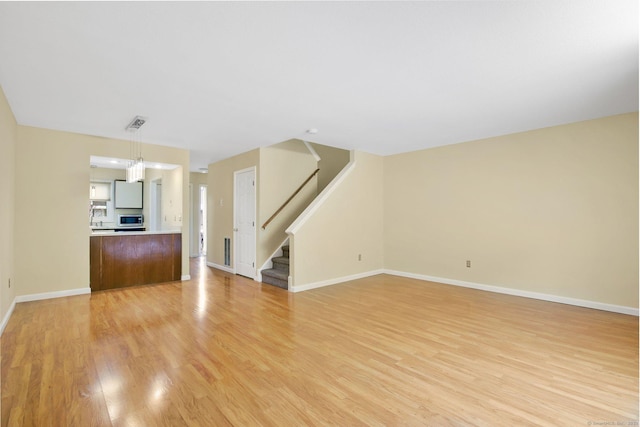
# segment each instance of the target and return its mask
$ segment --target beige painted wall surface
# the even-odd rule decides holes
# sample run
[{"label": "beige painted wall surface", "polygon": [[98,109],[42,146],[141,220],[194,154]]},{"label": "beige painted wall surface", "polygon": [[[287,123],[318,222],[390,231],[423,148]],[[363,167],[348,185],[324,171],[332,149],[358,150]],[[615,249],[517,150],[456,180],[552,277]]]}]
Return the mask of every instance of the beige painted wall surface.
[{"label": "beige painted wall surface", "polygon": [[[638,114],[633,113],[393,156],[385,157],[385,265],[386,269],[638,308]],[[471,260],[472,268],[465,267],[466,260]]]},{"label": "beige painted wall surface", "polygon": [[[188,226],[188,222],[181,219],[183,208],[180,202],[183,195],[183,181],[184,173],[183,168],[180,166],[173,169],[154,169],[150,168],[146,170],[145,175],[143,194],[143,212],[147,229],[151,229],[151,189],[153,181],[160,180],[161,184],[161,221],[158,228],[160,230],[173,230],[179,228],[183,225]],[[188,192],[184,192],[184,196],[188,201]]]},{"label": "beige painted wall surface", "polygon": [[[220,266],[224,266],[224,237],[232,238],[231,259],[231,268],[234,264],[233,253],[233,206],[234,172],[251,167],[256,167],[256,177],[260,173],[259,168],[260,149],[256,149],[249,152],[238,155],[210,165],[207,179],[208,187],[208,229],[207,262]],[[257,202],[256,210],[259,210],[259,200]],[[260,185],[258,181],[257,192]]]},{"label": "beige painted wall surface", "polygon": [[317,168],[318,164],[302,141],[295,139],[260,149],[260,161],[259,192],[260,208],[258,212],[258,236],[257,259],[256,265],[260,268],[264,264],[287,237],[286,230],[291,224],[316,196],[318,184],[317,175],[309,182],[274,219],[263,231],[262,226]]},{"label": "beige painted wall surface", "polygon": [[[16,149],[16,219],[15,264],[18,295],[25,295],[85,288],[89,287],[89,251],[88,208],[89,198],[87,187],[90,177],[89,159],[91,155],[127,158],[129,151],[129,142],[125,141],[22,126],[18,126],[18,143]],[[182,206],[182,213],[188,219],[188,176],[189,154],[186,150],[143,143],[142,150],[145,158],[157,162],[178,164],[182,166],[182,185],[185,196],[177,204]],[[182,231],[182,275],[189,275],[188,238],[188,222]]]},{"label": "beige painted wall surface", "polygon": [[183,217],[184,208],[182,203],[183,199],[183,194],[188,204],[189,199],[188,172],[184,180],[185,175],[182,166],[174,169],[162,171],[162,230],[169,230],[188,225],[188,218]]},{"label": "beige painted wall surface", "polygon": [[[0,86],[0,321],[5,317],[16,295],[16,284],[14,278],[14,237],[15,175],[15,154],[17,135],[17,124],[3,91]],[[13,283],[9,289],[9,278]]]},{"label": "beige painted wall surface", "polygon": [[322,191],[339,173],[350,161],[350,151],[315,143],[311,143],[312,146],[321,159],[318,163],[318,167],[320,171],[318,175],[318,193]]},{"label": "beige painted wall surface", "polygon": [[[301,286],[381,269],[383,264],[383,157],[361,152],[353,152],[355,167],[312,215],[308,217],[292,238],[292,269],[294,277],[294,286]],[[362,261],[358,260],[358,254],[362,254]]]},{"label": "beige painted wall surface", "polygon": [[207,185],[208,181],[208,174],[206,173],[194,172],[190,172],[189,176],[190,182],[191,184],[198,185]]}]

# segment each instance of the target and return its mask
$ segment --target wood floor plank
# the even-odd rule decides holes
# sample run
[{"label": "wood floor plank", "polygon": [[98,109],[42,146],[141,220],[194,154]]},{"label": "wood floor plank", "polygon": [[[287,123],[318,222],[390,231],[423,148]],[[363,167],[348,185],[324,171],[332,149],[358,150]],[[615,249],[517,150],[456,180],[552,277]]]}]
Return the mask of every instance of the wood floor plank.
[{"label": "wood floor plank", "polygon": [[494,426],[499,425],[564,426],[606,423],[629,425],[638,421],[638,317],[383,275],[295,294],[206,267],[204,260],[194,259],[191,266],[192,280],[104,291],[78,296],[17,304],[2,337],[2,397],[1,426],[174,426],[321,425]]}]

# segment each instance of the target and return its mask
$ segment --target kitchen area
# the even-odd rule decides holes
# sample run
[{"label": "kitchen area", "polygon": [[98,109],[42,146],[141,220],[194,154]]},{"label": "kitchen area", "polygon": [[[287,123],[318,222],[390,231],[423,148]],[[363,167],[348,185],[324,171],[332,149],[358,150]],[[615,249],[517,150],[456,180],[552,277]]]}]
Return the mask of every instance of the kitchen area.
[{"label": "kitchen area", "polygon": [[114,159],[92,156],[89,189],[90,277],[91,292],[95,291],[181,280],[182,236],[182,215],[181,211],[182,189],[182,168],[177,165],[150,163],[144,180],[127,182],[125,171],[126,160]]}]

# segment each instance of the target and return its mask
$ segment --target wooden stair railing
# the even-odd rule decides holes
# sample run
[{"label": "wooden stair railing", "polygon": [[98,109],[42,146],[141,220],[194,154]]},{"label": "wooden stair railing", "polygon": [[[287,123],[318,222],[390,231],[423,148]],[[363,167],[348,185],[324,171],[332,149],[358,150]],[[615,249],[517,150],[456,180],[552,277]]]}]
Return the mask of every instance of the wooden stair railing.
[{"label": "wooden stair railing", "polygon": [[262,229],[265,229],[269,224],[291,201],[306,185],[320,170],[318,167],[298,188],[280,207],[262,226]]}]

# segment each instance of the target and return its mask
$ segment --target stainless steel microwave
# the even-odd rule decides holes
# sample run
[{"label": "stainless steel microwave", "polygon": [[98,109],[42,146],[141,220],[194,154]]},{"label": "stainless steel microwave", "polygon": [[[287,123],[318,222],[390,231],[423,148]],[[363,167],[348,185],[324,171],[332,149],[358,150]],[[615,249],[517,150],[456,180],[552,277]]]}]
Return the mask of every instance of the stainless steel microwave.
[{"label": "stainless steel microwave", "polygon": [[143,224],[143,215],[139,214],[122,214],[118,216],[118,227],[141,227]]}]

